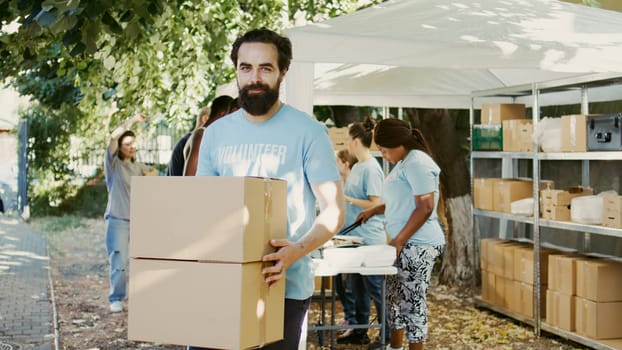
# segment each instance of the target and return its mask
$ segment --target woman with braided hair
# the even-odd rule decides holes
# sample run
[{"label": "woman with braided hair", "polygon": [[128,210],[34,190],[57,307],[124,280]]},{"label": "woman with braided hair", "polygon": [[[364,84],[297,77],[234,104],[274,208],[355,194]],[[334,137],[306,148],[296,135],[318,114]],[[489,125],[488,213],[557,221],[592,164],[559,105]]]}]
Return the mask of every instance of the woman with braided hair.
[{"label": "woman with braided hair", "polygon": [[437,214],[437,209],[440,196],[440,169],[432,157],[427,143],[420,130],[411,128],[407,122],[397,119],[386,119],[379,122],[375,129],[374,139],[384,159],[395,165],[384,181],[382,199],[383,203],[363,211],[358,217],[365,222],[374,215],[385,214],[386,229],[390,240],[389,244],[395,247],[397,252],[396,265],[399,273],[388,278],[389,324],[391,328],[391,341],[388,350],[403,349],[404,334],[408,340],[410,350],[423,349],[423,343],[427,336],[427,313],[426,296],[435,260],[443,252],[445,244],[444,233]]}]

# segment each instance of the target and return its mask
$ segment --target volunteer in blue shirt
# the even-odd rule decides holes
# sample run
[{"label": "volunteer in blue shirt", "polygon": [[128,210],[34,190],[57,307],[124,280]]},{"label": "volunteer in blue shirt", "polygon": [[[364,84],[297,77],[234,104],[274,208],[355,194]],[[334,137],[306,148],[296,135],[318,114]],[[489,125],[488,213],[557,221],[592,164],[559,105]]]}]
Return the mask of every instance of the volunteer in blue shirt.
[{"label": "volunteer in blue shirt", "polygon": [[[288,70],[292,55],[291,41],[272,31],[263,28],[249,31],[234,42],[230,58],[236,67],[240,109],[224,118],[218,120],[205,130],[200,147],[198,163],[197,176],[256,176],[286,180],[288,185],[287,203],[288,225],[287,239],[270,241],[276,251],[262,258],[269,265],[262,270],[265,280],[269,285],[285,282],[285,302],[284,339],[262,348],[285,350],[298,349],[301,330],[314,288],[314,282],[311,259],[307,254],[324,245],[342,225],[344,218],[343,191],[334,155],[326,127],[307,114],[279,101],[279,86]],[[321,212],[316,216],[316,200]],[[219,325],[205,325],[210,328]]]},{"label": "volunteer in blue shirt", "polygon": [[408,341],[410,350],[423,348],[423,343],[427,336],[427,316],[426,295],[436,258],[444,251],[445,237],[437,215],[437,209],[440,196],[440,169],[433,159],[426,141],[418,129],[412,129],[407,122],[397,119],[386,119],[379,122],[375,129],[374,139],[384,159],[395,165],[384,181],[382,204],[364,211],[358,216],[365,222],[375,215],[385,214],[386,228],[391,245],[395,246],[398,256],[396,263],[398,274],[388,278],[389,323],[391,327],[391,344],[387,349],[403,349],[404,333]]},{"label": "volunteer in blue shirt", "polygon": [[[382,204],[381,198],[384,176],[379,163],[372,155],[370,150],[375,123],[372,119],[367,118],[362,122],[353,123],[349,128],[346,142],[349,152],[358,159],[345,181],[344,191],[346,202],[346,226],[354,223],[361,211]],[[381,310],[382,302],[382,276],[372,275],[349,274],[348,278],[355,300],[355,324],[368,324],[370,313],[370,300],[374,301],[377,311]],[[377,215],[370,218],[363,224],[347,234],[363,238],[363,245],[376,245],[387,244],[387,238],[384,228],[383,215]],[[366,344],[370,342],[367,333],[367,329],[357,329],[338,338],[338,344]],[[384,335],[389,335],[388,324]],[[382,343],[379,338],[377,343]]]}]

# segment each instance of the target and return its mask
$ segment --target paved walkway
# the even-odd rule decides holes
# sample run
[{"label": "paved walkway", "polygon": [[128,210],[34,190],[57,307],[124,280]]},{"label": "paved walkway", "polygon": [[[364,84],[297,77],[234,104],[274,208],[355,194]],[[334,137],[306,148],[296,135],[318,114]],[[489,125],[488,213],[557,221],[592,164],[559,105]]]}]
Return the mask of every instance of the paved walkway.
[{"label": "paved walkway", "polygon": [[50,262],[44,237],[39,233],[33,231],[29,225],[16,218],[0,215],[0,350],[51,350],[55,349],[56,342],[52,296],[50,285]]}]

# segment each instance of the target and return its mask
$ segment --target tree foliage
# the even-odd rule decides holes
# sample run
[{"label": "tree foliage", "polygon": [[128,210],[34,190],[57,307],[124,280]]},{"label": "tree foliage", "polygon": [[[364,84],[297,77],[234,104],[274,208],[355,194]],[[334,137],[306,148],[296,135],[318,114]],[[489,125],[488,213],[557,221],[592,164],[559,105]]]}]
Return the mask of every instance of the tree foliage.
[{"label": "tree foliage", "polygon": [[[84,140],[83,151],[103,150],[108,133],[123,119],[139,110],[151,115],[151,126],[164,123],[177,130],[189,130],[198,110],[215,96],[216,87],[233,79],[234,71],[228,57],[231,43],[242,32],[255,27],[265,27],[279,31],[295,21],[319,20],[353,11],[361,1],[268,0],[259,1],[243,0],[198,1],[190,0],[0,0],[0,80],[13,86],[23,95],[31,96],[37,107],[24,112],[24,117],[32,119],[30,148],[36,160],[47,159],[47,164],[36,164],[39,172],[29,174],[41,178],[44,170],[49,171],[51,177],[66,184],[73,173],[60,165],[67,162],[70,135]],[[365,3],[381,2],[370,0]]]}]

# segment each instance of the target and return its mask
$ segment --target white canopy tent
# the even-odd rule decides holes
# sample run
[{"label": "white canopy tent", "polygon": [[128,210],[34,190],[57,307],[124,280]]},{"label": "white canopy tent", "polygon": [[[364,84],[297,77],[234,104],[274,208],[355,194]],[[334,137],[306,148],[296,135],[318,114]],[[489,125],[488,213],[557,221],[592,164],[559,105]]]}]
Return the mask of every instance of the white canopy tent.
[{"label": "white canopy tent", "polygon": [[[577,5],[554,0],[483,0],[471,1],[441,0],[393,0],[361,11],[322,22],[285,30],[294,44],[294,60],[286,82],[286,100],[309,113],[313,105],[334,104],[446,108],[470,108],[472,92],[593,74],[622,72],[622,13]],[[593,91],[592,101],[622,99],[622,89],[602,88]],[[576,96],[562,96],[561,100],[571,104],[580,101],[580,91],[575,91]],[[552,97],[551,103],[559,103],[560,96]],[[520,101],[530,104],[530,100]]]}]

